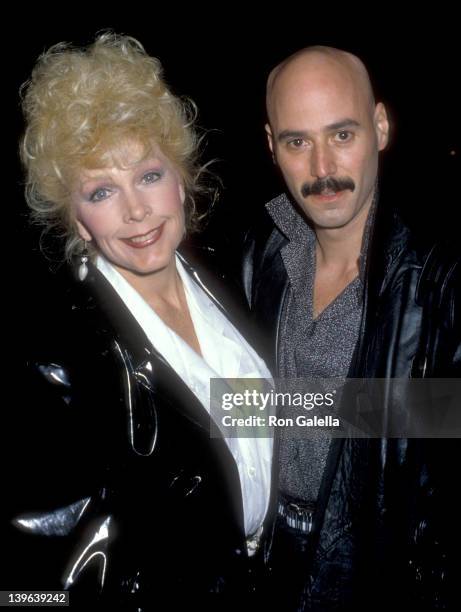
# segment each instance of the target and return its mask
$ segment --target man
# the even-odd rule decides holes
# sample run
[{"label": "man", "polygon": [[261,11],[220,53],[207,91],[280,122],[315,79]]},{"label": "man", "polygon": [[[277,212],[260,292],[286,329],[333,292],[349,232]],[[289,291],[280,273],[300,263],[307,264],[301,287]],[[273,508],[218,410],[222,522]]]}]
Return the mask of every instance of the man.
[{"label": "man", "polygon": [[[389,124],[385,106],[375,102],[367,71],[357,56],[328,47],[310,47],[294,54],[271,71],[267,85],[268,141],[275,164],[279,167],[289,192],[270,201],[255,231],[247,238],[244,265],[244,284],[253,319],[260,332],[260,351],[275,375],[284,378],[393,378],[459,376],[461,365],[459,311],[455,311],[455,292],[459,290],[460,258],[447,246],[423,250],[400,220],[386,198],[377,194],[378,155],[388,144]],[[440,444],[406,439],[331,439],[318,433],[299,440],[285,430],[279,435],[279,501],[271,554],[271,600],[284,610],[388,608],[390,604],[448,605],[453,575],[448,549],[450,517],[444,466],[455,441],[443,440]],[[390,384],[384,388],[383,413],[398,401]]]}]

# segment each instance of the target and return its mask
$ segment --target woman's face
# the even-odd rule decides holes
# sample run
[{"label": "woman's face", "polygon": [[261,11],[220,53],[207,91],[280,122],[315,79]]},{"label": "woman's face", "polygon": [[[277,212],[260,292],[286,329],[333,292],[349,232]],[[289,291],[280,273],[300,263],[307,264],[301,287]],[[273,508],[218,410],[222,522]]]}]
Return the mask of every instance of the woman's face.
[{"label": "woman's face", "polygon": [[141,160],[141,148],[135,144],[129,144],[114,152],[113,158],[120,164],[100,169],[82,169],[76,178],[71,197],[79,233],[82,239],[93,242],[98,251],[130,282],[135,277],[150,275],[173,268],[175,264],[174,254],[185,233],[184,190],[176,170],[169,160],[157,149],[148,157]]}]

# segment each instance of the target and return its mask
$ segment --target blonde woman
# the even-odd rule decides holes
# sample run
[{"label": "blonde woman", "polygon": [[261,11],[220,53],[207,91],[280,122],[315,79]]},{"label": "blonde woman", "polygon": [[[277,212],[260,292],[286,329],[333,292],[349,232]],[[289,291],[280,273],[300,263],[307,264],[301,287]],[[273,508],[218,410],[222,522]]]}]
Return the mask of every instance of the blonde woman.
[{"label": "blonde woman", "polygon": [[20,150],[26,173],[26,196],[35,220],[64,238],[70,273],[61,272],[62,299],[57,314],[36,333],[43,342],[34,341],[29,366],[29,396],[33,393],[42,439],[38,458],[25,471],[29,479],[23,501],[17,501],[8,536],[11,554],[9,571],[20,588],[67,589],[73,602],[103,602],[113,609],[175,609],[212,600],[216,609],[247,597],[250,588],[249,555],[257,543],[268,508],[272,447],[270,439],[210,439],[209,382],[212,377],[269,377],[264,363],[229,320],[216,296],[180,249],[185,234],[198,225],[194,202],[201,189],[192,107],[173,95],[164,82],[160,62],[146,53],[138,41],[106,32],[84,50],[59,43],[40,57],[22,94],[26,126]]}]

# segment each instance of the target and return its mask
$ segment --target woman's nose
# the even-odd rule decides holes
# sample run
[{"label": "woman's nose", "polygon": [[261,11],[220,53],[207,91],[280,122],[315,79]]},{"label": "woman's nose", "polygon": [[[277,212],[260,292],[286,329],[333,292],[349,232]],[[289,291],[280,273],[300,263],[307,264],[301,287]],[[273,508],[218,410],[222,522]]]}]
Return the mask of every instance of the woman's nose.
[{"label": "woman's nose", "polygon": [[128,223],[134,221],[138,222],[141,221],[150,214],[150,207],[146,200],[144,195],[133,190],[124,194],[124,221]]}]

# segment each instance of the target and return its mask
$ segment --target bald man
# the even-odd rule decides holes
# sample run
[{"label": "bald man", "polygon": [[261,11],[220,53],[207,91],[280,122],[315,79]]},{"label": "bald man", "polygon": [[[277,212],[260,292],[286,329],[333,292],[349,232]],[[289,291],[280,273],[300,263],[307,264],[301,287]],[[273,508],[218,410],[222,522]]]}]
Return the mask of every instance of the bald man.
[{"label": "bald man", "polygon": [[[460,262],[448,246],[420,249],[389,203],[378,201],[377,179],[379,154],[388,144],[389,122],[384,104],[375,101],[367,70],[358,58],[344,51],[326,47],[309,47],[294,54],[271,71],[267,86],[267,139],[272,156],[285,181],[288,191],[267,204],[262,218],[247,239],[244,263],[244,284],[254,323],[260,332],[260,350],[277,378],[396,378],[454,376],[461,372],[459,301],[455,304],[455,291],[459,288]],[[429,461],[431,450],[414,440],[334,439],[318,430],[297,438],[286,428],[279,433],[278,497],[271,555],[270,601],[285,611],[322,609],[384,609],[397,601],[423,605],[448,596],[443,544],[449,539],[444,531],[447,514],[442,492],[435,502],[428,491],[431,487],[444,492],[443,475]],[[400,401],[390,384],[384,386],[383,412]],[[436,318],[433,304],[440,305]]]}]

